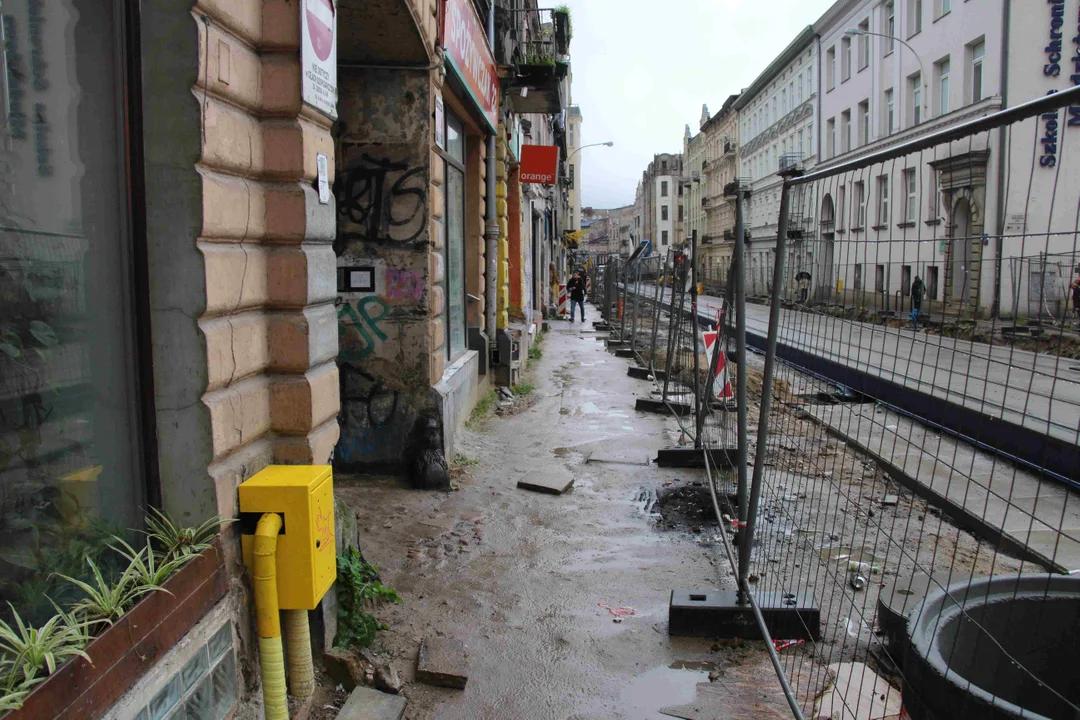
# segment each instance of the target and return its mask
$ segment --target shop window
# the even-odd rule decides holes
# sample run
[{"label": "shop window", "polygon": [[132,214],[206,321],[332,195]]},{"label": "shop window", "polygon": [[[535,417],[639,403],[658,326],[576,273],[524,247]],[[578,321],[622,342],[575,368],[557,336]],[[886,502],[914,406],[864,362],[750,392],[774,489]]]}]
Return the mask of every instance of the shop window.
[{"label": "shop window", "polygon": [[446,301],[445,317],[447,337],[447,354],[451,362],[467,350],[465,264],[465,137],[463,123],[451,113],[446,113],[446,131],[447,145],[445,159],[446,166],[444,191],[445,195],[445,275],[444,286]]},{"label": "shop window", "polygon": [[[36,18],[30,0],[6,0],[3,7],[6,101],[0,105],[0,153],[4,167],[0,193],[0,618],[10,620],[9,602],[25,620],[37,624],[55,613],[50,598],[63,606],[79,599],[80,592],[56,575],[87,576],[89,557],[110,573],[116,555],[105,547],[111,533],[122,534],[140,523],[147,494],[142,462],[135,328],[133,248],[128,189],[123,44],[112,3],[49,3],[42,9],[49,22]],[[31,63],[32,47],[45,47],[47,62]]]}]

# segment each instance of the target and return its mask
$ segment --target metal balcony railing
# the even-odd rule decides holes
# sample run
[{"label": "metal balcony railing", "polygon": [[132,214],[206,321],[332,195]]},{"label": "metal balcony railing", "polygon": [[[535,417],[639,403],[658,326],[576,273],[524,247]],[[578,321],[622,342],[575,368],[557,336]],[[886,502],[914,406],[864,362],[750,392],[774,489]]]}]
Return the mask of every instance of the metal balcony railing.
[{"label": "metal balcony railing", "polygon": [[509,8],[499,4],[496,14],[496,54],[500,63],[522,66],[555,66],[557,62],[564,62],[569,54],[571,31],[570,18],[567,12],[550,8]]},{"label": "metal balcony railing", "polygon": [[785,153],[779,157],[779,172],[783,173],[784,172],[791,169],[798,169],[802,167],[803,159],[801,153]]}]

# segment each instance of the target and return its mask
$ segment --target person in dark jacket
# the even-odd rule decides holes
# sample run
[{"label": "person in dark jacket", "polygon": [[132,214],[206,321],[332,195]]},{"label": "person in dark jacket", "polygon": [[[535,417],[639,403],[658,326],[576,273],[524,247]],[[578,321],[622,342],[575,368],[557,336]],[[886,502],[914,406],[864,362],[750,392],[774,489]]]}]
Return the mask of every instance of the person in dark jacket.
[{"label": "person in dark jacket", "polygon": [[581,313],[581,321],[585,323],[585,315],[584,304],[586,289],[586,283],[580,272],[575,272],[567,285],[567,289],[570,299],[570,306],[571,322],[575,322],[575,306],[580,307]]},{"label": "person in dark jacket", "polygon": [[1073,309],[1077,316],[1079,325],[1080,323],[1080,266],[1077,266],[1076,274],[1070,286],[1072,298]]},{"label": "person in dark jacket", "polygon": [[918,320],[922,304],[925,294],[925,286],[920,277],[916,276],[911,286],[910,291],[912,306],[911,318],[914,331],[918,331]]}]

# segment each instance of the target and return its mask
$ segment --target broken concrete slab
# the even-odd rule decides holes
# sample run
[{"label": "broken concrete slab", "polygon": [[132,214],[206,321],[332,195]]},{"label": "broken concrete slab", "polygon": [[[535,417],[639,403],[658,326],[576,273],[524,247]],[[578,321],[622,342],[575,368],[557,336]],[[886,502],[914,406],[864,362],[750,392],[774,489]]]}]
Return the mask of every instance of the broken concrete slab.
[{"label": "broken concrete slab", "polygon": [[832,685],[821,696],[816,704],[814,716],[853,720],[893,720],[901,717],[901,692],[863,663],[836,663],[828,667],[834,677]]},{"label": "broken concrete slab", "polygon": [[574,478],[569,473],[546,471],[533,471],[528,473],[517,482],[517,488],[543,493],[560,495],[568,491],[574,485]]},{"label": "broken concrete slab", "polygon": [[464,642],[450,638],[427,638],[421,644],[418,657],[416,677],[417,681],[431,685],[459,689],[464,689],[468,680],[467,663]]},{"label": "broken concrete slab", "polygon": [[338,720],[399,720],[403,717],[406,705],[406,700],[403,696],[384,693],[367,687],[358,687],[351,692],[348,699],[337,715]]},{"label": "broken concrete slab", "polygon": [[644,450],[630,448],[602,446],[586,455],[585,464],[594,463],[638,465],[646,466],[650,464],[650,453]]},{"label": "broken concrete slab", "polygon": [[647,412],[661,414],[666,414],[673,413],[682,416],[688,416],[692,413],[692,409],[690,405],[678,403],[666,403],[661,400],[655,400],[647,398],[637,398],[635,405],[635,410],[642,412]]}]

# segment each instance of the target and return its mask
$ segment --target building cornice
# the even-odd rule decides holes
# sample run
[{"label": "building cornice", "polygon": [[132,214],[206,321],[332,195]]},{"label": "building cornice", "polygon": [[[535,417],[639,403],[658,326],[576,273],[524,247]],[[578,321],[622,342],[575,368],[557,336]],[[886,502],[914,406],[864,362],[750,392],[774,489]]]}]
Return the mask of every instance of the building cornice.
[{"label": "building cornice", "polygon": [[816,35],[813,26],[808,25],[804,28],[779,56],[770,64],[740,96],[733,106],[737,110],[741,110],[793,60],[811,45]]}]

